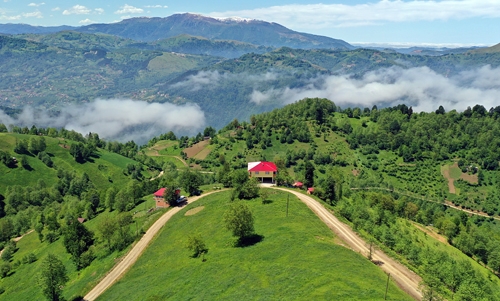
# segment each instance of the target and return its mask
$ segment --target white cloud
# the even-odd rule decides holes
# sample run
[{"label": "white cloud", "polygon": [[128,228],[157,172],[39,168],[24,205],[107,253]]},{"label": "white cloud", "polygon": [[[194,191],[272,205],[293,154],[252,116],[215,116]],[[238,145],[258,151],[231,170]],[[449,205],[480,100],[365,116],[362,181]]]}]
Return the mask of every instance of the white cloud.
[{"label": "white cloud", "polygon": [[75,14],[79,15],[84,14],[89,14],[91,11],[91,9],[81,5],[76,5],[71,8],[63,11],[63,15],[70,15]]},{"label": "white cloud", "polygon": [[293,4],[260,8],[249,10],[214,12],[208,15],[215,17],[228,17],[237,16],[246,18],[266,20],[276,22],[290,27],[313,28],[347,27],[360,26],[370,26],[387,22],[433,21],[458,20],[477,17],[488,18],[495,18],[500,17],[500,6],[497,0],[451,0],[437,1],[433,0],[421,1],[382,0],[377,2],[350,5],[342,4]]},{"label": "white cloud", "polygon": [[123,100],[118,99],[106,100],[99,99],[93,102],[81,105],[75,105],[63,108],[58,116],[50,116],[45,112],[41,112],[30,107],[25,108],[21,114],[15,118],[10,117],[0,110],[0,122],[7,125],[30,126],[34,124],[38,127],[62,127],[85,134],[92,132],[98,133],[100,137],[112,140],[116,139],[124,142],[132,139],[140,143],[144,143],[153,136],[170,131],[179,132],[192,135],[201,130],[205,123],[205,117],[203,111],[196,105],[176,105],[169,103],[148,103],[143,101]]},{"label": "white cloud", "polygon": [[43,2],[41,3],[32,3],[28,4],[28,6],[33,7],[38,7],[46,4]]},{"label": "white cloud", "polygon": [[12,21],[21,19],[23,17],[20,15],[12,16],[4,15],[0,15],[0,20]]},{"label": "white cloud", "polygon": [[94,10],[97,14],[103,14],[104,13],[104,9],[100,8],[98,8]]},{"label": "white cloud", "polygon": [[59,11],[62,9],[60,7],[56,7],[52,9],[50,10],[52,11]]},{"label": "white cloud", "polygon": [[308,97],[316,97],[327,98],[341,106],[351,106],[370,107],[374,105],[396,105],[402,103],[413,106],[415,111],[433,111],[441,104],[448,110],[454,109],[463,110],[468,106],[473,106],[478,103],[488,108],[498,106],[498,95],[500,95],[500,68],[493,68],[488,65],[478,69],[466,71],[450,78],[437,73],[426,67],[405,69],[394,67],[369,72],[359,79],[355,79],[348,76],[323,76],[315,78],[301,88],[293,88],[271,89],[264,91],[255,89],[250,96],[251,101],[260,104],[270,101],[276,101],[286,104]]},{"label": "white cloud", "polygon": [[168,8],[168,6],[164,5],[147,5],[143,7],[150,8]]},{"label": "white cloud", "polygon": [[127,4],[123,5],[125,6],[120,7],[120,10],[118,10],[114,13],[117,14],[139,14],[144,12],[144,10],[140,8],[135,7]]},{"label": "white cloud", "polygon": [[79,24],[88,24],[95,23],[95,22],[87,18],[88,19],[81,20],[80,19]]},{"label": "white cloud", "polygon": [[34,11],[36,12],[27,13],[23,13],[22,16],[27,18],[31,17],[38,18],[43,18],[43,14],[39,11]]}]

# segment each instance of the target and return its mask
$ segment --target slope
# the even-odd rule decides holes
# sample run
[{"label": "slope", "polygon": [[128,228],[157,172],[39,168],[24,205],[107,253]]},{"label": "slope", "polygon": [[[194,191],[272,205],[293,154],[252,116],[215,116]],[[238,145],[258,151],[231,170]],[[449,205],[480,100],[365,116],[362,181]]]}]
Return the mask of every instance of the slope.
[{"label": "slope", "polygon": [[[246,203],[251,209],[255,217],[255,230],[262,240],[254,245],[243,248],[232,247],[230,233],[223,229],[221,217],[227,207],[228,193],[222,192],[197,201],[196,206],[205,208],[194,215],[183,215],[191,206],[185,208],[171,219],[136,264],[121,280],[102,295],[98,300],[106,300],[126,298],[130,300],[149,299],[215,299],[222,300],[247,299],[250,293],[253,299],[306,299],[310,298],[371,300],[383,297],[387,278],[384,273],[360,255],[334,243],[331,231],[303,204],[295,198],[290,198],[289,207],[289,217],[285,213],[287,195],[282,193],[273,194],[267,205],[255,200]],[[204,262],[199,259],[190,258],[190,252],[184,248],[186,237],[199,232],[206,242],[208,250]],[[412,300],[391,283],[388,296],[390,300]]]},{"label": "slope", "polygon": [[256,45],[276,47],[286,46],[296,48],[329,48],[350,49],[355,48],[344,41],[322,36],[296,32],[275,23],[255,20],[245,20],[217,19],[200,15],[185,13],[187,14],[177,14],[164,18],[133,18],[110,24],[93,24],[77,28],[77,31],[89,33],[103,33],[115,35],[140,41],[152,41],[172,37],[183,34],[187,34],[195,36],[202,36],[209,39],[236,40]]}]

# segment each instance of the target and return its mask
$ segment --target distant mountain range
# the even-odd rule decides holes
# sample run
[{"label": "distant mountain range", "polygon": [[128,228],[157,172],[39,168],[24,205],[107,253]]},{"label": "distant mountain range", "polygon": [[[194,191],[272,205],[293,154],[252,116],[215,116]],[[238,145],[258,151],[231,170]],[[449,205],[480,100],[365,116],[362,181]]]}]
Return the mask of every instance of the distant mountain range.
[{"label": "distant mountain range", "polygon": [[281,93],[303,93],[308,97],[310,89],[324,89],[326,77],[338,76],[360,80],[367,72],[392,67],[403,69],[425,66],[444,77],[454,76],[463,71],[490,65],[492,69],[500,66],[500,45],[479,49],[448,49],[444,52],[420,48],[408,49],[410,55],[389,49],[369,49],[357,48],[341,40],[295,32],[278,24],[253,20],[218,19],[189,14],[181,14],[163,18],[134,18],[111,24],[97,24],[80,27],[37,27],[9,24],[0,26],[0,68],[0,107],[9,108],[6,113],[15,114],[26,105],[41,109],[57,111],[68,104],[87,103],[99,98],[133,99],[150,102],[183,104],[194,103],[206,114],[207,124],[216,127],[224,126],[234,118],[246,120],[253,114],[264,112],[284,105]]},{"label": "distant mountain range", "polygon": [[63,26],[59,27],[36,27],[23,24],[6,24],[0,25],[0,33],[9,34],[22,34],[33,33],[37,34],[58,32],[62,30],[71,30],[91,34],[101,33],[108,34],[137,41],[147,42],[174,37],[185,34],[214,40],[232,40],[257,45],[271,47],[286,47],[306,49],[318,48],[339,49],[354,49],[355,47],[342,40],[312,34],[296,32],[276,23],[255,20],[219,19],[193,14],[187,13],[183,14],[176,14],[163,18],[149,18],[143,17],[127,19],[120,22],[108,24],[94,24],[78,27]]}]

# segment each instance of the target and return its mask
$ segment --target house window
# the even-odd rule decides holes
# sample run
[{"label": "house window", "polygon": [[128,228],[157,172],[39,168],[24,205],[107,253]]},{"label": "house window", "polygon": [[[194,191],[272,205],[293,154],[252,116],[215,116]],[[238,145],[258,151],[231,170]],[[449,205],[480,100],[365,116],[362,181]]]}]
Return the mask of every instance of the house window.
[{"label": "house window", "polygon": [[267,175],[270,173],[267,171],[264,173]]},{"label": "house window", "polygon": [[257,172],[256,170],[255,174],[259,174],[258,170]]}]

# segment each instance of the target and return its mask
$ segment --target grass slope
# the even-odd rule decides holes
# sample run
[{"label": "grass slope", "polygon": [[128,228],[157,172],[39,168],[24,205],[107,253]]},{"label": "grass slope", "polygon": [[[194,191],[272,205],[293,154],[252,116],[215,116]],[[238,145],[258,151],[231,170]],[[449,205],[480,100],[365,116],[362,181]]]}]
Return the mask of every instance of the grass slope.
[{"label": "grass slope", "polygon": [[[61,259],[65,266],[68,274],[69,280],[63,289],[63,295],[66,300],[72,300],[77,297],[84,295],[104,277],[122,255],[127,253],[130,247],[120,252],[116,251],[112,253],[108,254],[101,248],[97,249],[97,257],[90,266],[80,271],[77,271],[64,247],[62,237],[52,244],[46,242],[40,243],[37,236],[36,232],[32,232],[24,237],[17,243],[18,251],[14,253],[13,262],[19,261],[26,255],[30,253],[34,253],[38,260],[31,264],[23,264],[18,267],[15,272],[7,277],[0,280],[0,284],[6,291],[0,295],[0,300],[44,300],[41,290],[37,285],[38,273],[42,259],[49,253],[53,253]],[[154,200],[150,196],[147,201],[130,210],[130,212],[137,212],[134,216],[134,222],[138,225],[131,224],[130,228],[135,234],[136,228],[146,231],[166,210],[158,210],[150,213],[146,213],[146,209],[154,207]],[[99,225],[104,219],[108,219],[117,215],[117,211],[111,212],[106,211],[100,214],[95,218],[85,223],[86,227],[94,233],[99,240],[99,235],[97,230]]]},{"label": "grass slope", "polygon": [[[222,216],[227,207],[230,191],[209,196],[186,208],[172,218],[134,266],[124,277],[101,296],[98,300],[211,300],[266,299],[295,300],[316,299],[341,300],[382,300],[385,291],[386,275],[379,269],[362,256],[334,243],[332,232],[302,203],[294,197],[290,197],[289,216],[286,217],[287,193],[275,193],[270,196],[271,204],[262,204],[259,200],[247,201],[254,215],[256,233],[263,236],[263,240],[255,245],[243,248],[236,248],[232,246],[233,239],[228,231],[223,228]],[[185,248],[186,237],[193,233],[200,233],[207,245],[208,251],[205,262],[198,258],[190,258],[190,252]],[[412,300],[391,282],[389,289],[388,300]],[[199,206],[206,207],[194,215],[184,216],[186,211]]]},{"label": "grass slope", "polygon": [[[74,170],[80,173],[86,172],[98,189],[106,188],[113,184],[124,185],[131,180],[122,173],[128,163],[138,163],[133,160],[114,153],[99,149],[97,158],[92,158],[93,162],[80,163],[76,162],[69,152],[69,149],[62,147],[64,144],[69,145],[73,142],[67,140],[65,141],[55,138],[45,137],[47,145],[46,152],[51,155],[53,161],[56,166],[69,170]],[[4,165],[0,163],[0,193],[4,193],[8,186],[17,185],[25,186],[28,185],[35,185],[39,179],[43,179],[47,186],[51,186],[57,182],[57,173],[56,169],[47,167],[43,162],[36,158],[31,156],[26,156],[31,167],[30,170],[25,169],[18,164],[18,168],[8,168]],[[6,151],[10,152],[12,156],[21,157],[13,151],[16,141],[24,138],[28,140],[34,136],[18,134],[8,134],[0,133],[0,150]]]}]

